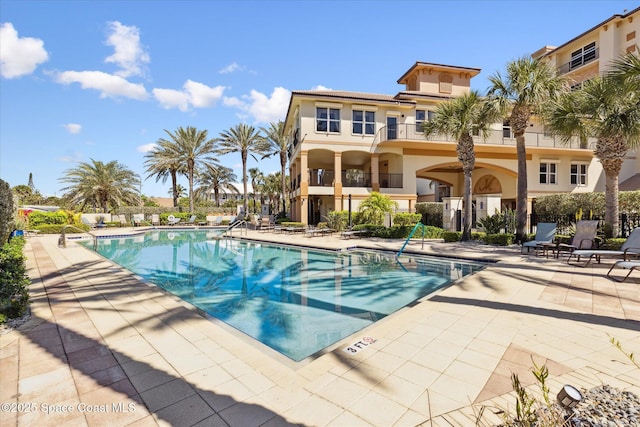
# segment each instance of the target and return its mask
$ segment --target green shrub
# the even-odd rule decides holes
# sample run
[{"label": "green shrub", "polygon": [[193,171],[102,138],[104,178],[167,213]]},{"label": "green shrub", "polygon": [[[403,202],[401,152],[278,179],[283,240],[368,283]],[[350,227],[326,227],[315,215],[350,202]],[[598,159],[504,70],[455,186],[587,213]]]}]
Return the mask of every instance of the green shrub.
[{"label": "green shrub", "polygon": [[69,220],[69,215],[65,211],[49,212],[40,212],[36,211],[30,213],[28,217],[29,219],[29,227],[33,229],[39,229],[38,227],[42,225],[53,225],[57,224],[62,225],[67,224],[73,222],[73,216],[71,222]]},{"label": "green shrub", "polygon": [[484,237],[484,241],[489,244],[504,246],[512,245],[514,237],[514,234],[488,234]]},{"label": "green shrub", "polygon": [[416,213],[425,214],[425,225],[429,225],[442,228],[443,226],[443,202],[428,202],[426,203],[418,203],[415,205]]},{"label": "green shrub", "polygon": [[336,231],[341,231],[345,229],[348,221],[348,212],[344,211],[329,211],[324,218],[329,227],[330,228]]},{"label": "green shrub", "polygon": [[29,295],[28,288],[30,281],[26,274],[26,267],[25,258],[22,251],[25,242],[24,238],[16,237],[3,245],[0,251],[0,323],[4,323],[8,319],[20,317],[26,313],[29,301]]},{"label": "green shrub", "polygon": [[9,185],[6,181],[0,179],[0,244],[7,241],[13,229],[14,208],[13,199],[13,194]]},{"label": "green shrub", "polygon": [[462,234],[461,232],[448,231],[444,231],[442,237],[444,240],[444,242],[456,242],[460,241]]},{"label": "green shrub", "polygon": [[515,232],[515,212],[511,210],[506,210],[501,212],[497,212],[493,215],[488,216],[477,220],[478,226],[483,229],[484,232],[488,234],[497,234],[501,232]]},{"label": "green shrub", "polygon": [[397,213],[393,218],[393,224],[396,226],[413,226],[421,221],[422,215],[418,213]]}]

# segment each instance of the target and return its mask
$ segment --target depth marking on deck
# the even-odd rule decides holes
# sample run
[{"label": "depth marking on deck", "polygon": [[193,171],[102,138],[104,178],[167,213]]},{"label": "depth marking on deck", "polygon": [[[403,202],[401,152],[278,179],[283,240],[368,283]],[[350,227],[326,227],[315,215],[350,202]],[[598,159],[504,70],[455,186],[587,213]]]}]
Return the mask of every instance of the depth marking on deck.
[{"label": "depth marking on deck", "polygon": [[350,345],[343,350],[344,351],[350,354],[355,354],[369,346],[377,341],[375,338],[366,336],[364,337],[358,341]]}]

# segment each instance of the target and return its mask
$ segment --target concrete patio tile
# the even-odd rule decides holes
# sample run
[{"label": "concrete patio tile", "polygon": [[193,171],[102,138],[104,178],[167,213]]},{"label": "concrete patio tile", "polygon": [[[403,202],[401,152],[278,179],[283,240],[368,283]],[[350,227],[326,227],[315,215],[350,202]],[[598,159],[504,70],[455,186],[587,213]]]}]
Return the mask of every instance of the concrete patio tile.
[{"label": "concrete patio tile", "polygon": [[211,417],[216,414],[199,395],[195,394],[153,413],[154,417],[158,420],[160,424],[173,426],[180,425],[193,425]]},{"label": "concrete patio tile", "polygon": [[393,375],[408,381],[423,388],[428,388],[441,374],[441,373],[432,369],[423,366],[409,360],[392,373]]},{"label": "concrete patio tile", "polygon": [[319,396],[343,408],[348,408],[355,402],[368,393],[370,389],[368,388],[343,378],[337,378],[315,393]]},{"label": "concrete patio tile", "polygon": [[414,383],[396,376],[390,376],[384,380],[373,388],[372,390],[380,395],[392,400],[407,408],[420,396],[426,387]]},{"label": "concrete patio tile", "polygon": [[83,394],[81,401],[77,404],[83,406],[83,410],[89,425],[97,425],[106,418],[115,425],[127,425],[128,423],[136,421],[149,415],[149,412],[142,402],[138,395],[130,397],[110,387],[102,387],[87,393]]},{"label": "concrete patio tile", "polygon": [[349,411],[355,415],[376,426],[390,426],[396,423],[406,411],[406,407],[374,391],[370,391],[364,396],[350,407]]},{"label": "concrete patio tile", "polygon": [[77,393],[70,370],[68,366],[61,366],[56,369],[49,372],[39,374],[31,376],[26,376],[20,375],[18,383],[18,390],[21,401],[27,402],[46,403],[51,404],[76,397]]},{"label": "concrete patio tile", "polygon": [[341,377],[349,381],[362,386],[368,389],[372,388],[390,375],[391,375],[388,371],[380,369],[367,365],[359,365],[344,373]]},{"label": "concrete patio tile", "polygon": [[[332,426],[339,427],[349,426],[352,427],[375,427],[375,425],[368,422],[348,411],[344,411],[330,422],[327,426],[334,427]],[[414,426],[417,424],[413,424]]]},{"label": "concrete patio tile", "polygon": [[178,402],[191,395],[195,394],[195,392],[191,385],[181,379],[175,379],[175,380],[165,383],[159,386],[140,393],[140,396],[150,411],[154,412]]},{"label": "concrete patio tile", "polygon": [[[76,397],[57,402],[41,401],[36,404],[35,409],[17,414],[16,425],[35,426],[67,425],[72,426],[87,426],[89,425],[84,412],[78,408],[78,399]],[[8,425],[3,422],[3,426]]]},{"label": "concrete patio tile", "polygon": [[380,352],[376,352],[362,362],[362,365],[370,366],[387,372],[391,373],[404,363],[404,358],[393,355],[388,353]]},{"label": "concrete patio tile", "polygon": [[[193,427],[228,427],[228,424],[217,414],[215,414],[193,425]],[[166,426],[169,426],[168,422]],[[163,424],[165,423],[160,423]]]},{"label": "concrete patio tile", "polygon": [[316,395],[312,395],[301,401],[299,405],[292,408],[281,415],[292,423],[299,423],[303,425],[312,425],[323,426],[328,425],[331,421],[339,416],[343,411],[343,409],[328,401]]},{"label": "concrete patio tile", "polygon": [[126,379],[128,383],[128,377],[119,365],[116,365],[103,370],[92,372],[90,375],[73,369],[72,373],[79,396],[83,394],[103,386],[108,386],[112,384]]}]

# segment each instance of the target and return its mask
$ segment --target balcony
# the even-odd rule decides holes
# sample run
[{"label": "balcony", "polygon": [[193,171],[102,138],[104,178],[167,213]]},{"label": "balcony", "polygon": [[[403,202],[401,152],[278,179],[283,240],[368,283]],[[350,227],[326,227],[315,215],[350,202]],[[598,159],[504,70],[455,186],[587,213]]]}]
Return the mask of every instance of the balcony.
[{"label": "balcony", "polygon": [[585,65],[594,61],[599,58],[599,49],[593,48],[587,49],[580,55],[572,56],[570,61],[558,67],[558,74],[564,74],[568,73]]},{"label": "balcony", "polygon": [[[447,135],[433,135],[427,138],[421,130],[421,126],[414,124],[398,124],[398,125],[382,127],[378,132],[371,147],[371,152],[374,152],[376,147],[382,143],[396,140],[405,141],[444,142],[457,143],[456,140]],[[577,137],[573,138],[567,143],[562,142],[560,138],[541,133],[533,132],[525,132],[525,145],[533,147],[563,148],[580,149],[593,149],[596,141],[594,138],[589,138],[586,142]],[[510,132],[504,132],[509,129],[491,130],[486,140],[479,136],[474,136],[473,139],[475,145],[489,145],[512,146],[516,146],[516,139],[513,137],[509,137]]]},{"label": "balcony", "polygon": [[[371,188],[371,173],[366,172],[359,170],[352,169],[341,171],[341,179],[343,187],[362,188]],[[335,179],[335,171],[323,169],[309,169],[308,180],[309,186],[324,187],[333,187]],[[379,173],[379,177],[380,188],[403,188],[403,173]],[[292,182],[292,188],[297,189],[301,183],[299,174]]]}]

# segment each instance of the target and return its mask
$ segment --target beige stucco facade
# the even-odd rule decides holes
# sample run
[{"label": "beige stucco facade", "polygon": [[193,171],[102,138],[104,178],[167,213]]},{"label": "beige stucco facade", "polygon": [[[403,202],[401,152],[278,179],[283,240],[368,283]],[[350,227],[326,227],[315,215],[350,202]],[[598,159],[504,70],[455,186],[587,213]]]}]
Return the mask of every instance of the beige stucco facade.
[{"label": "beige stucco facade", "polygon": [[[397,80],[405,88],[394,95],[338,91],[293,91],[285,123],[285,131],[291,141],[289,155],[291,184],[292,219],[306,223],[318,223],[330,210],[357,210],[360,203],[374,190],[387,195],[398,203],[399,211],[414,212],[418,196],[418,181],[423,178],[438,183],[442,195],[460,197],[463,189],[463,173],[456,152],[456,142],[444,136],[425,138],[418,123],[427,120],[440,102],[469,92],[472,78],[480,73],[480,69],[422,62],[417,62]],[[526,134],[528,191],[530,199],[552,193],[604,191],[604,176],[600,163],[593,153],[594,139],[582,145],[576,140],[566,144],[544,132],[544,126],[534,123]],[[576,78],[586,78],[604,70],[606,64],[622,52],[630,51],[637,33],[640,38],[640,8],[627,15],[612,18],[558,48],[546,47],[533,54],[547,58],[562,71],[564,66]],[[499,195],[504,206],[515,208],[517,168],[515,141],[508,127],[496,122],[489,138],[475,137],[476,164],[473,173],[473,195]],[[640,172],[640,162],[635,153],[630,153],[620,175],[620,183]],[[581,51],[581,65],[576,58],[577,46],[589,46],[594,40],[598,54],[594,59],[591,50]]]}]

